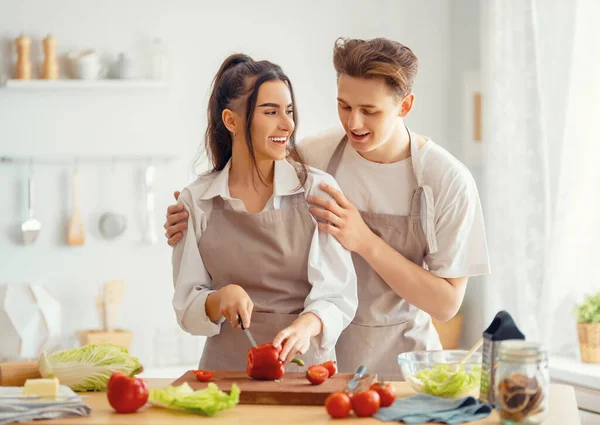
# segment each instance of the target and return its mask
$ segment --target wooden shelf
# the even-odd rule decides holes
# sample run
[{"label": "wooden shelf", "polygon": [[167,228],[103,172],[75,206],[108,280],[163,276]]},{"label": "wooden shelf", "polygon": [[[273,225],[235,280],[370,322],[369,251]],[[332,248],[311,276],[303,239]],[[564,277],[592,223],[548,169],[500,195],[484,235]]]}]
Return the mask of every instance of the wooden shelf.
[{"label": "wooden shelf", "polygon": [[46,90],[81,90],[116,89],[120,90],[125,89],[165,89],[168,85],[166,81],[148,80],[128,80],[110,79],[88,80],[67,79],[53,80],[43,80],[39,79],[25,80],[7,79],[4,84],[0,84],[0,88],[7,90],[31,91]]},{"label": "wooden shelf", "polygon": [[175,161],[179,158],[174,155],[167,155],[160,153],[153,154],[149,153],[144,155],[125,155],[121,154],[111,155],[66,155],[60,156],[56,155],[52,156],[46,155],[16,156],[5,155],[0,157],[0,166],[5,165],[31,165],[58,166],[81,165],[89,164],[96,165],[122,163],[139,163],[156,166],[170,163]]}]

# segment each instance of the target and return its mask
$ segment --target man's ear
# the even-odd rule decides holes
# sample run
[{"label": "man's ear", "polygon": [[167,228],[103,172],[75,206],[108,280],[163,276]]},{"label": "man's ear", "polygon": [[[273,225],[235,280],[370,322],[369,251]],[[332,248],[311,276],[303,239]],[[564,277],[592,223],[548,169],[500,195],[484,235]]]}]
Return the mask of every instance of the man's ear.
[{"label": "man's ear", "polygon": [[405,118],[408,114],[412,109],[414,103],[414,99],[415,97],[413,93],[410,93],[404,97],[401,102],[401,108],[399,112],[399,117]]},{"label": "man's ear", "polygon": [[222,113],[222,120],[225,126],[230,133],[234,134],[238,132],[239,124],[239,119],[237,115],[232,110],[228,109],[224,109]]}]

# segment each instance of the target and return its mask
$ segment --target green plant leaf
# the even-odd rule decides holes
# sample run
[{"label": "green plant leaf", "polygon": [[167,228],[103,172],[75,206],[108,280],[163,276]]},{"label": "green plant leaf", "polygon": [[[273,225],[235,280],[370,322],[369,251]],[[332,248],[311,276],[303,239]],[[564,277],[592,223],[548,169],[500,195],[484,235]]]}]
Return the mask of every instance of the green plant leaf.
[{"label": "green plant leaf", "polygon": [[591,294],[586,296],[581,304],[575,305],[574,310],[577,318],[577,322],[582,323],[600,323],[600,291],[596,294]]}]

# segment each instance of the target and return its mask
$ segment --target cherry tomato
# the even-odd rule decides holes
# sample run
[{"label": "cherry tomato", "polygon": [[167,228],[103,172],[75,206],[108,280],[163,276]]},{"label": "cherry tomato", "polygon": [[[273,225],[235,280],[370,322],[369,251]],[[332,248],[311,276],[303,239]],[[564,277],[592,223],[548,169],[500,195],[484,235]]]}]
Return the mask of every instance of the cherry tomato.
[{"label": "cherry tomato", "polygon": [[207,382],[211,380],[214,375],[214,372],[202,370],[194,370],[192,371],[195,375],[197,380],[203,382]]},{"label": "cherry tomato", "polygon": [[380,398],[380,403],[381,407],[388,407],[393,404],[396,398],[396,388],[392,385],[388,383],[376,383],[370,386],[370,390],[374,390],[379,394]]},{"label": "cherry tomato", "polygon": [[337,371],[337,365],[335,361],[328,361],[319,365],[325,367],[328,371],[329,372],[329,376],[328,377],[330,378],[335,375],[335,374]]},{"label": "cherry tomato", "polygon": [[376,391],[372,390],[367,390],[367,391],[356,393],[354,395],[351,399],[352,408],[358,417],[369,417],[376,413],[380,406],[380,399],[379,395]]},{"label": "cherry tomato", "polygon": [[350,413],[352,405],[351,400],[348,394],[344,392],[335,392],[328,396],[325,402],[325,406],[328,413],[332,418],[342,418],[347,417]]},{"label": "cherry tomato", "polygon": [[321,384],[327,380],[329,373],[325,367],[317,365],[313,365],[308,368],[306,374],[307,379],[314,385],[318,385]]}]

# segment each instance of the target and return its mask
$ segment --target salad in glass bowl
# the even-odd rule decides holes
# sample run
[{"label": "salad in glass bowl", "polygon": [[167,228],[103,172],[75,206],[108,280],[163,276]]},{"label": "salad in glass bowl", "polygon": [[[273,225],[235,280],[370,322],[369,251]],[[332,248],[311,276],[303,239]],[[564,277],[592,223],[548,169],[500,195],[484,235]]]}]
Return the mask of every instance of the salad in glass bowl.
[{"label": "salad in glass bowl", "polygon": [[468,352],[467,350],[440,350],[438,351],[418,351],[402,353],[397,358],[404,378],[416,392],[442,397],[453,398],[460,398],[468,396],[479,397],[482,355],[480,352],[473,353],[465,363],[460,363]]}]

